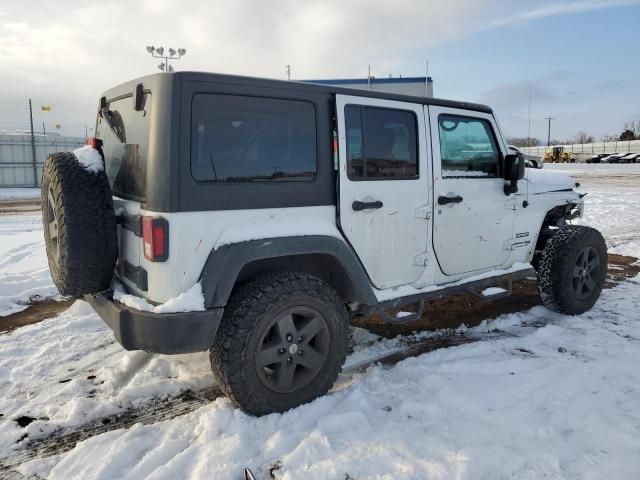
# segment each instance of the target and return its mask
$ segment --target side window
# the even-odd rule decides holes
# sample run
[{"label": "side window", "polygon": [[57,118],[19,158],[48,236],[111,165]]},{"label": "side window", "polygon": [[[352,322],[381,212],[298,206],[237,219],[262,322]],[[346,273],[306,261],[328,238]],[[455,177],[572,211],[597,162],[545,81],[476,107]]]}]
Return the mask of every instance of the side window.
[{"label": "side window", "polygon": [[192,101],[191,144],[191,171],[194,178],[200,181],[245,181],[312,181],[316,174],[316,130],[315,107],[309,102],[266,98],[211,94],[195,94]]},{"label": "side window", "polygon": [[417,122],[414,112],[382,108],[348,105],[345,109],[345,116],[347,147],[347,167],[348,177],[353,180],[382,179],[409,179],[418,178],[417,133]]},{"label": "side window", "polygon": [[442,175],[444,178],[451,177],[497,177],[500,173],[500,154],[491,125],[487,120],[454,115],[442,114],[438,118]]}]

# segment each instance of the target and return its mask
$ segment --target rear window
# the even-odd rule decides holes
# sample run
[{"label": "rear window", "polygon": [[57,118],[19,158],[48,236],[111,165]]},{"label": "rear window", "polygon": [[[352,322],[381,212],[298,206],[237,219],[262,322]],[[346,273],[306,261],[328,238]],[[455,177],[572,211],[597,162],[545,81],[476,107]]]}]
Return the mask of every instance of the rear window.
[{"label": "rear window", "polygon": [[346,105],[345,110],[345,118],[347,138],[347,172],[350,180],[375,180],[379,179],[392,180],[411,179],[418,178],[418,173],[417,121],[414,113],[409,111],[351,105]]},{"label": "rear window", "polygon": [[107,115],[99,116],[96,136],[103,141],[103,151],[105,159],[105,168],[113,193],[118,196],[138,200],[144,200],[146,189],[146,171],[148,150],[151,101],[150,94],[146,94],[143,111],[134,110],[132,95],[109,102]]},{"label": "rear window", "polygon": [[225,182],[286,181],[310,181],[316,177],[316,125],[314,105],[309,102],[268,98],[212,94],[197,94],[193,96],[191,132],[191,173],[196,180]]}]

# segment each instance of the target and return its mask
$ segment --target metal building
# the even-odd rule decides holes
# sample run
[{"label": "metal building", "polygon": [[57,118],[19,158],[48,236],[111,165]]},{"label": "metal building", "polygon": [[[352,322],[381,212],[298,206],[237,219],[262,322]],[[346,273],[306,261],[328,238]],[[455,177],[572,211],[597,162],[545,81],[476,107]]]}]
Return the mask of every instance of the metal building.
[{"label": "metal building", "polygon": [[423,97],[433,97],[433,81],[431,77],[389,77],[385,78],[378,78],[374,77],[366,78],[344,79],[303,80],[304,82],[358,89],[369,90],[379,92],[402,94]]}]

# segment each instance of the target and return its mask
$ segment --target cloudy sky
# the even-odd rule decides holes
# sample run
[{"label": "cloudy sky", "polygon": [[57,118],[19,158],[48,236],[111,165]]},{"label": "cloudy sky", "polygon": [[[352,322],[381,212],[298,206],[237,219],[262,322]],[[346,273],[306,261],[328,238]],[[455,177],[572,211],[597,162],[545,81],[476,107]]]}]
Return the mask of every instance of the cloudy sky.
[{"label": "cloudy sky", "polygon": [[98,95],[110,86],[156,71],[158,62],[144,50],[148,44],[187,48],[187,55],[175,65],[176,70],[197,70],[279,78],[286,78],[284,65],[291,64],[294,79],[364,77],[370,63],[373,75],[423,76],[427,59],[436,96],[487,103],[495,108],[507,136],[527,135],[529,88],[533,91],[532,135],[546,139],[546,115],[556,117],[552,125],[552,137],[569,138],[582,129],[597,136],[618,133],[625,121],[640,119],[640,0],[576,0],[564,2],[541,0],[385,0],[327,0],[315,2],[303,0],[236,0],[230,3],[212,0],[83,1],[59,0],[31,0],[24,2],[0,1],[0,130],[28,127],[27,101],[30,96],[36,107],[50,103],[52,112],[35,111],[36,124],[62,125],[62,133],[84,135],[84,124],[94,124]]}]

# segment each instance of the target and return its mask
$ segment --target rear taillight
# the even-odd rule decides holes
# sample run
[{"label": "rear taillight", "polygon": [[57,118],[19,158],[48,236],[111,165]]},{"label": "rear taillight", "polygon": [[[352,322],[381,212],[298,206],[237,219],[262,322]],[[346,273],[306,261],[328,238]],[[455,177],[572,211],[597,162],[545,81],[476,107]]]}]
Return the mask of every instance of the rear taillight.
[{"label": "rear taillight", "polygon": [[165,219],[146,216],[142,218],[142,226],[144,257],[148,260],[154,262],[162,262],[168,259],[168,223]]},{"label": "rear taillight", "polygon": [[102,145],[102,140],[94,137],[87,137],[85,141],[85,145],[87,145],[91,146],[96,149],[100,149]]}]

